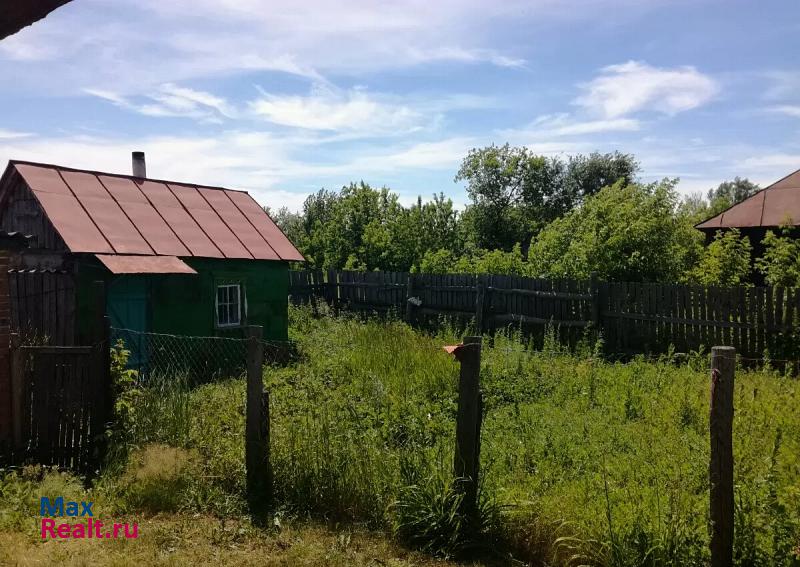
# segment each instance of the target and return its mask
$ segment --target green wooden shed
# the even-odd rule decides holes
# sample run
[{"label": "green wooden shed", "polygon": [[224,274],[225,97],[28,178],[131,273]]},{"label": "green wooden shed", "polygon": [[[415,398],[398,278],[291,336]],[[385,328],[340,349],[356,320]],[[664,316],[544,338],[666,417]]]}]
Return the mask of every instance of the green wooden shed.
[{"label": "green wooden shed", "polygon": [[263,325],[265,340],[286,340],[287,332],[288,262],[303,261],[303,257],[257,202],[247,192],[180,182],[151,179],[145,175],[143,153],[133,152],[133,175],[96,172],[53,165],[11,160],[0,180],[0,229],[32,236],[32,247],[25,253],[35,258],[36,269],[48,268],[73,273],[75,282],[76,328],[79,343],[89,337],[95,280],[105,281],[106,308],[114,327],[136,331],[195,336],[241,336],[245,325]]}]

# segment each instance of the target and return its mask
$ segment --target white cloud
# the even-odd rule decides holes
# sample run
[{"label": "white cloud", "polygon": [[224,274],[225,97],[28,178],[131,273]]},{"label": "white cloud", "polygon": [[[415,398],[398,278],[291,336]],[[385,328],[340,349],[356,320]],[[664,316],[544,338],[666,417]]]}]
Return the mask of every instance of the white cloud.
[{"label": "white cloud", "polygon": [[789,172],[797,170],[800,166],[800,154],[778,153],[771,153],[750,157],[744,160],[742,164],[745,168],[760,169],[781,169],[785,171],[784,175]]},{"label": "white cloud", "polygon": [[356,166],[365,164],[375,171],[379,171],[386,168],[395,169],[414,169],[418,168],[439,169],[451,169],[455,172],[459,163],[471,147],[475,145],[476,140],[468,137],[456,137],[434,142],[421,142],[397,151],[393,151],[364,159],[355,161]]},{"label": "white cloud", "polygon": [[381,134],[406,133],[420,129],[423,122],[423,115],[406,105],[380,102],[363,90],[353,90],[343,94],[337,94],[329,90],[320,90],[308,96],[294,96],[265,94],[260,98],[249,103],[250,109],[257,116],[279,125],[314,130],[357,132],[368,134]]},{"label": "white cloud", "polygon": [[629,61],[622,64],[608,66],[602,69],[598,77],[580,87],[585,91],[573,102],[597,115],[610,119],[620,118],[641,111],[649,110],[672,115],[698,107],[710,101],[719,91],[719,86],[713,79],[701,73],[691,66],[671,68],[657,68],[638,61]]},{"label": "white cloud", "polygon": [[[277,136],[261,131],[229,131],[219,135],[175,136],[153,136],[142,138],[106,137],[98,136],[30,137],[0,140],[0,162],[17,159],[59,164],[65,166],[128,174],[131,168],[130,151],[140,150],[146,153],[148,175],[157,178],[249,190],[260,203],[276,208],[285,205],[296,210],[311,191],[322,186],[337,187],[357,179],[370,179],[379,186],[388,176],[404,175],[422,170],[443,170],[454,171],[469,148],[477,144],[475,139],[458,137],[414,144],[402,143],[340,155],[323,162],[315,153],[320,138],[312,136]],[[299,186],[298,191],[287,191],[287,187]],[[449,187],[433,187],[433,191]]]},{"label": "white cloud", "polygon": [[[800,89],[800,72],[795,71],[777,70],[771,70],[763,73],[762,76],[766,78],[767,85],[764,94],[764,98],[768,100],[777,100],[795,97]],[[763,78],[759,76],[759,81]]]},{"label": "white cloud", "polygon": [[144,115],[158,117],[184,117],[217,122],[221,117],[232,118],[236,117],[236,111],[226,100],[209,93],[175,85],[171,83],[166,83],[157,88],[153,93],[137,98],[124,96],[118,93],[101,89],[85,89],[85,93],[104,99],[118,106]]},{"label": "white cloud", "polygon": [[[512,69],[525,64],[513,46],[506,50],[493,41],[496,25],[519,18],[513,7],[529,4],[520,0],[488,5],[477,0],[408,0],[390,3],[374,3],[352,0],[335,3],[319,0],[297,3],[256,0],[115,0],[113,10],[107,9],[107,0],[85,0],[69,5],[0,44],[0,67],[7,76],[23,76],[25,80],[14,88],[30,87],[72,94],[88,89],[111,91],[124,96],[145,94],[164,82],[181,83],[199,78],[241,75],[255,71],[269,71],[292,74],[323,83],[325,76],[349,76],[441,62],[490,65]],[[548,5],[550,0],[537,0],[539,4]]]},{"label": "white cloud", "polygon": [[27,132],[22,132],[4,129],[0,129],[0,140],[7,139],[5,140],[12,139],[23,138],[32,136],[32,134]]},{"label": "white cloud", "polygon": [[499,133],[508,137],[517,139],[521,137],[533,139],[540,139],[564,137],[610,132],[631,131],[636,131],[640,129],[640,124],[638,120],[627,118],[622,118],[591,120],[579,120],[567,113],[541,115],[527,126],[521,129],[504,130]]},{"label": "white cloud", "polygon": [[768,107],[766,110],[770,112],[777,113],[796,118],[800,118],[800,105],[775,105],[777,106]]}]

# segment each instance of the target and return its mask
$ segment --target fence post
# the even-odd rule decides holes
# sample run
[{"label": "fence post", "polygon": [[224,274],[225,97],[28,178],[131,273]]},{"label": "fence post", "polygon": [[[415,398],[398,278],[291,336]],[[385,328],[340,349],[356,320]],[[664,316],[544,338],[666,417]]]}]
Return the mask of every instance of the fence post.
[{"label": "fence post", "polygon": [[591,315],[591,321],[597,332],[600,331],[601,307],[600,302],[600,289],[597,272],[593,271],[590,275],[590,290],[592,310]]},{"label": "fence post", "polygon": [[10,369],[12,405],[11,410],[13,438],[12,449],[15,454],[18,451],[22,450],[24,441],[23,437],[24,419],[24,403],[25,389],[23,371],[24,373],[21,345],[21,339],[18,333],[10,333]]},{"label": "fence post", "polygon": [[712,567],[726,567],[732,565],[733,555],[734,507],[732,432],[733,415],[734,411],[733,402],[735,363],[735,348],[725,346],[716,346],[712,348],[711,363],[710,438],[710,465],[709,469],[711,537],[710,544]]},{"label": "fence post", "polygon": [[248,502],[252,513],[259,515],[263,507],[271,501],[271,479],[269,457],[269,428],[268,417],[265,406],[269,399],[263,387],[262,367],[264,358],[263,329],[259,326],[248,326],[246,330],[247,344],[247,361],[245,455]]},{"label": "fence post", "polygon": [[106,283],[100,279],[92,282],[92,296],[94,303],[94,320],[91,333],[93,343],[98,350],[96,362],[97,388],[95,394],[95,406],[92,416],[93,446],[92,457],[94,468],[99,468],[105,457],[107,439],[105,433],[111,419],[112,414],[113,398],[110,368],[111,361],[110,350],[110,319],[106,314]]},{"label": "fence post", "polygon": [[479,275],[476,284],[476,312],[475,319],[476,329],[478,333],[483,333],[484,329],[485,299],[487,290],[486,277],[482,275]]},{"label": "fence post", "polygon": [[482,415],[482,396],[480,390],[480,365],[482,336],[464,337],[462,345],[456,351],[456,356],[460,363],[460,370],[458,408],[456,427],[456,444],[454,462],[454,475],[464,493],[461,510],[465,517],[474,518],[477,511],[477,496],[479,477],[480,432]]},{"label": "fence post", "polygon": [[411,324],[413,319],[415,306],[411,299],[415,297],[415,274],[411,273],[408,273],[406,296],[405,315],[405,319],[407,323]]},{"label": "fence post", "polygon": [[307,299],[311,306],[313,316],[316,317],[319,315],[317,302],[318,302],[319,283],[320,285],[323,281],[321,272],[317,271],[306,270],[304,273],[306,274],[307,294]]},{"label": "fence post", "polygon": [[337,274],[336,270],[330,268],[327,272],[327,285],[326,289],[328,298],[328,303],[335,313],[338,311],[338,297]]}]

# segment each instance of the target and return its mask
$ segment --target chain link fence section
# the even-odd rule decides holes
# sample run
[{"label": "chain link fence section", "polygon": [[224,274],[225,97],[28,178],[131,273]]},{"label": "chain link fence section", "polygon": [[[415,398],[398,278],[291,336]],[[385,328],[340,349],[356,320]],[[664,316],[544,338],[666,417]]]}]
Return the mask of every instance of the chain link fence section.
[{"label": "chain link fence section", "polygon": [[[127,368],[138,371],[138,380],[144,384],[176,380],[188,385],[195,385],[224,379],[241,377],[245,374],[248,339],[244,338],[186,336],[143,332],[127,329],[111,328],[111,341],[114,346],[121,340],[124,349],[128,351]],[[289,343],[264,341],[265,364],[281,361],[289,350]]]}]

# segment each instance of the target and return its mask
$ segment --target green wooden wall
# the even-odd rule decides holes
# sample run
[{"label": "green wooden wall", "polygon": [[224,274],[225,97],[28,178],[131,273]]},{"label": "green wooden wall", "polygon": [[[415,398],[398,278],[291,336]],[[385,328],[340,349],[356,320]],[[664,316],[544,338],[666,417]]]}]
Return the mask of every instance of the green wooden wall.
[{"label": "green wooden wall", "polygon": [[89,338],[92,321],[92,282],[101,278],[106,282],[107,296],[107,311],[112,319],[112,325],[159,333],[195,336],[243,336],[242,328],[215,328],[215,297],[217,284],[238,283],[242,286],[247,307],[245,324],[263,326],[265,340],[286,340],[288,331],[288,264],[284,262],[225,259],[187,258],[183,260],[197,271],[197,275],[174,274],[156,275],[112,275],[95,261],[88,259],[80,263],[78,270],[78,287],[79,333],[84,337]]}]

